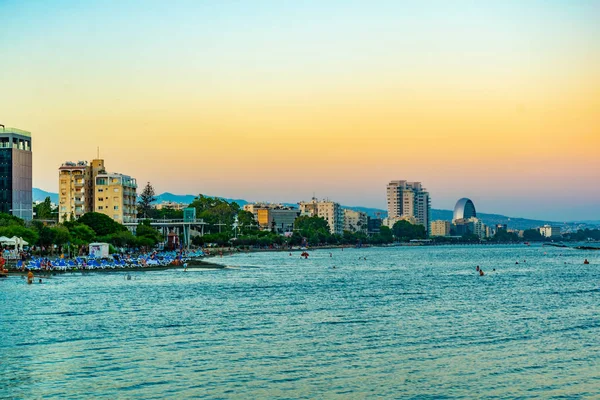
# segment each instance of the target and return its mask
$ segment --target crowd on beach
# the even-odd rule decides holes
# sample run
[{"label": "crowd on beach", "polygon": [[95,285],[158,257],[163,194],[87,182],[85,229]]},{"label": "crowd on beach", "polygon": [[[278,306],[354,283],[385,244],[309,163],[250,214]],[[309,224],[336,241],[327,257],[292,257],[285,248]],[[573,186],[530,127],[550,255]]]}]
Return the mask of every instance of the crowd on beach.
[{"label": "crowd on beach", "polygon": [[206,256],[205,252],[199,249],[190,251],[183,249],[178,250],[142,252],[134,254],[132,253],[119,253],[110,255],[108,258],[99,258],[91,256],[78,256],[71,258],[65,257],[64,253],[55,258],[28,255],[24,251],[14,265],[8,265],[4,256],[0,254],[0,270],[5,270],[6,274],[10,270],[23,272],[28,271],[62,271],[85,270],[96,270],[134,268],[160,267],[169,266],[183,266],[190,260]]}]

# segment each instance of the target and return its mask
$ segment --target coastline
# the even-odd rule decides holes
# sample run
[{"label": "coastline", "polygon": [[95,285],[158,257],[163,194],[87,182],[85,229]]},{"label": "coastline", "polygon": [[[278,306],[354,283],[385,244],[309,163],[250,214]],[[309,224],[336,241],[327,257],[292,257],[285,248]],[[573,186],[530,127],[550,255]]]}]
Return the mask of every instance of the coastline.
[{"label": "coastline", "polygon": [[[184,265],[155,265],[157,266],[135,267],[111,268],[82,269],[78,268],[63,270],[34,270],[34,276],[48,276],[60,274],[77,273],[98,273],[121,272],[159,271],[178,269],[184,269]],[[211,262],[203,260],[190,260],[188,263],[187,269],[223,269],[227,267],[226,265]],[[9,268],[7,276],[26,276],[29,272],[28,268],[24,271]]]}]

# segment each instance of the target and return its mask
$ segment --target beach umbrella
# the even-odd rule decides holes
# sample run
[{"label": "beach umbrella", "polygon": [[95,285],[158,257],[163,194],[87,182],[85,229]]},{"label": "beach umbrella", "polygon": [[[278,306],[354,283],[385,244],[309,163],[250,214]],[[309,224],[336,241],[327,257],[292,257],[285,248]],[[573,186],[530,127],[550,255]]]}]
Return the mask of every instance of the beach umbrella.
[{"label": "beach umbrella", "polygon": [[25,245],[29,245],[29,243],[27,242],[22,238],[14,236],[14,237],[10,238],[13,240],[18,244],[22,245],[21,246]]},{"label": "beach umbrella", "polygon": [[7,240],[0,240],[1,243],[5,245],[16,245],[16,241],[12,238],[4,238]]}]

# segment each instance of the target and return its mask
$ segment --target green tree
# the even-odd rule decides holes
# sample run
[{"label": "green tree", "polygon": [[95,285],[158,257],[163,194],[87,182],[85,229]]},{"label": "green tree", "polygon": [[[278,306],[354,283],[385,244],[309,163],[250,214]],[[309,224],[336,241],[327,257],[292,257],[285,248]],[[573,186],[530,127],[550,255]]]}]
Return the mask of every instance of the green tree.
[{"label": "green tree", "polygon": [[0,226],[0,236],[5,236],[11,238],[15,236],[24,239],[30,245],[34,245],[38,240],[39,235],[37,231],[20,225],[14,224],[15,225]]},{"label": "green tree", "polygon": [[190,207],[196,208],[196,214],[198,219],[202,219],[206,223],[205,230],[211,233],[222,232],[231,232],[232,227],[235,217],[240,211],[239,205],[234,202],[230,203],[222,199],[205,196],[201,194],[190,204]]},{"label": "green tree", "polygon": [[78,245],[88,244],[94,242],[96,238],[96,234],[94,230],[88,226],[84,224],[76,222],[71,224],[68,229],[71,235],[72,240],[73,244]]},{"label": "green tree", "polygon": [[126,247],[135,246],[137,242],[136,241],[136,237],[128,230],[117,232],[100,238],[100,241],[109,243],[115,246],[120,247]]},{"label": "green tree", "polygon": [[46,197],[44,201],[36,205],[34,205],[33,210],[35,214],[35,219],[40,219],[47,220],[56,219],[56,215],[53,215],[53,210],[51,205],[51,201],[50,197]]},{"label": "green tree", "polygon": [[528,229],[523,232],[523,239],[527,241],[542,241],[545,239],[537,229]]},{"label": "green tree", "polygon": [[138,204],[138,218],[146,218],[153,217],[153,210],[152,205],[156,200],[155,191],[152,185],[148,181],[139,197]]},{"label": "green tree", "polygon": [[65,226],[59,225],[51,228],[54,237],[53,244],[60,246],[64,245],[71,241],[71,236],[69,231]]},{"label": "green tree", "polygon": [[310,216],[302,216],[295,219],[294,225],[295,229],[315,231],[324,230],[329,232],[329,226],[327,221],[323,218],[316,216],[308,217]]},{"label": "green tree", "polygon": [[14,225],[23,226],[25,225],[24,220],[10,214],[4,213],[0,213],[0,226],[12,226]]},{"label": "green tree", "polygon": [[402,220],[395,223],[392,228],[393,233],[399,240],[403,241],[407,241],[415,239],[426,239],[426,231],[424,225],[415,224],[411,224],[409,221]]},{"label": "green tree", "polygon": [[149,220],[142,220],[138,225],[136,229],[136,236],[139,240],[139,238],[146,238],[148,239],[147,243],[152,242],[151,247],[162,241],[162,236],[160,232],[156,229],[151,226]]},{"label": "green tree", "polygon": [[112,234],[118,232],[126,230],[124,226],[118,223],[105,214],[93,212],[89,212],[80,217],[77,222],[88,226],[95,232],[97,236],[104,236]]},{"label": "green tree", "polygon": [[240,210],[237,215],[238,219],[238,225],[241,233],[251,232],[257,229],[257,224],[253,213],[244,210]]},{"label": "green tree", "polygon": [[499,229],[496,233],[492,239],[493,241],[500,242],[518,242],[519,240],[517,233],[513,232],[507,232],[509,231],[503,229]]}]

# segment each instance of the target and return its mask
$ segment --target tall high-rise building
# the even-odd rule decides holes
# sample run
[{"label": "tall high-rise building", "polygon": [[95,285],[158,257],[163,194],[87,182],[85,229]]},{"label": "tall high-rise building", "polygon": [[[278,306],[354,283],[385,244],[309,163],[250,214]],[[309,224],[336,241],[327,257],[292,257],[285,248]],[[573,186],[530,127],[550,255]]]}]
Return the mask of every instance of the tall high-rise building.
[{"label": "tall high-rise building", "polygon": [[[94,211],[104,213],[120,223],[133,221],[136,216],[136,192],[137,186],[135,180],[127,175],[115,174],[108,174],[105,169],[104,160],[100,159],[94,159],[89,163],[85,161],[63,163],[59,169],[59,222],[79,218],[85,213]],[[98,184],[102,185],[102,191],[98,192]],[[112,190],[110,197],[104,190]],[[97,177],[105,178],[99,181]],[[102,196],[97,195],[102,192]]]},{"label": "tall high-rise building", "polygon": [[327,221],[332,234],[342,234],[344,227],[344,218],[342,209],[339,203],[328,201],[320,201],[314,198],[309,202],[300,202],[299,207],[301,215],[316,216],[323,218]]},{"label": "tall high-rise building", "polygon": [[417,224],[423,225],[429,235],[430,223],[430,199],[429,194],[422,186],[421,182],[409,182],[402,179],[397,181],[391,181],[387,186],[387,197],[388,219],[393,220],[407,219],[414,218]]},{"label": "tall high-rise building", "polygon": [[32,158],[31,133],[20,129],[4,127],[4,125],[0,125],[0,212],[11,214],[25,220],[31,220],[33,216],[32,191]]}]

